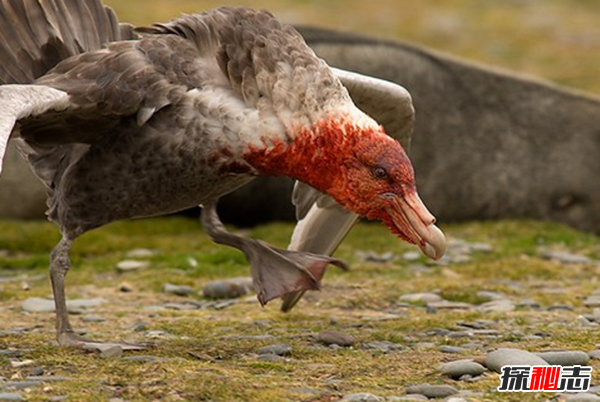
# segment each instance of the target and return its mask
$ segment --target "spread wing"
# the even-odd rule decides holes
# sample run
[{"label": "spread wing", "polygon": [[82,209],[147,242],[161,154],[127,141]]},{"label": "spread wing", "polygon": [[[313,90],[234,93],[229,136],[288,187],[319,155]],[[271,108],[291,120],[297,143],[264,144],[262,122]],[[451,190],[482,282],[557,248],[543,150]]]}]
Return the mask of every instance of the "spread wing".
[{"label": "spread wing", "polygon": [[[328,196],[304,183],[296,182],[292,196],[292,201],[296,208],[296,215],[298,222],[295,228],[288,249],[330,255],[334,252],[358,219],[357,215],[343,208]],[[333,69],[337,76],[348,90],[355,104],[381,124],[389,135],[398,140],[408,152],[414,121],[414,110],[410,94],[402,86],[383,80],[339,69]],[[281,307],[283,311],[290,311],[300,299],[304,292],[294,292],[285,296]]]}]

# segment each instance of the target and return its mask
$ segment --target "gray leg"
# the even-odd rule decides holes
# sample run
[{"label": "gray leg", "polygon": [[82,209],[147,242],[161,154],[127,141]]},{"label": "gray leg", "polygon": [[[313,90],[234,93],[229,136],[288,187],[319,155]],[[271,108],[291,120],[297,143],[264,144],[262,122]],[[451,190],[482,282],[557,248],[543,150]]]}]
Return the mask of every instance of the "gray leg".
[{"label": "gray leg", "polygon": [[304,252],[299,252],[279,249],[257,240],[243,238],[228,232],[221,222],[216,212],[216,205],[212,204],[203,206],[202,217],[202,222],[206,232],[217,243],[227,245],[238,249],[244,252],[251,265],[251,269],[254,287],[258,295],[258,299],[262,305],[266,304],[269,300],[286,295],[292,292],[301,292],[305,290],[319,290],[320,282],[328,263],[346,269],[345,263],[332,257]]},{"label": "gray leg", "polygon": [[65,278],[71,265],[68,253],[71,247],[73,240],[63,236],[62,240],[56,246],[51,253],[50,258],[50,274],[53,291],[56,310],[56,322],[57,338],[59,345],[63,346],[76,347],[90,350],[103,351],[110,348],[116,347],[120,347],[125,350],[130,349],[136,350],[143,349],[143,346],[123,343],[107,343],[91,341],[84,338],[74,333],[69,320],[66,302],[65,287]]}]

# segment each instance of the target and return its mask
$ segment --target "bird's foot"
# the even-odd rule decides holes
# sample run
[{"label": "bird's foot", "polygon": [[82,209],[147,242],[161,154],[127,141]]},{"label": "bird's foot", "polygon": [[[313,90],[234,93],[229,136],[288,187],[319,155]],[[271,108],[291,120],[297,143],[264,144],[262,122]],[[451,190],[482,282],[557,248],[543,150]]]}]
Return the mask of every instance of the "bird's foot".
[{"label": "bird's foot", "polygon": [[302,292],[306,290],[319,290],[321,279],[328,264],[332,264],[346,270],[348,266],[340,260],[327,256],[305,252],[301,252],[279,249],[260,241],[248,239],[244,239],[242,249],[245,253],[251,265],[254,286],[259,300],[262,305],[273,299],[295,292]]},{"label": "bird's foot", "polygon": [[112,350],[118,352],[120,347],[121,352],[127,350],[143,350],[150,346],[149,344],[140,344],[124,342],[109,342],[93,341],[74,333],[75,332],[67,331],[59,334],[57,338],[59,345],[63,347],[67,347],[102,353]]}]

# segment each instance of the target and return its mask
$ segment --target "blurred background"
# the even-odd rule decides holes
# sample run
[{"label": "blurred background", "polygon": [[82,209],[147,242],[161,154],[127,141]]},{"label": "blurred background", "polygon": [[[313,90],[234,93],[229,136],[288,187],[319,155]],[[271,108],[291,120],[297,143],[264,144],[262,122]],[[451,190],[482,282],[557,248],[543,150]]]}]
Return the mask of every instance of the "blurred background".
[{"label": "blurred background", "polygon": [[247,0],[243,1],[203,0],[105,0],[106,4],[114,8],[121,21],[142,25],[167,21],[184,13],[195,13],[223,5],[242,5],[269,10],[281,20],[288,23],[312,25],[362,33],[385,38],[405,40],[470,59],[549,79],[560,84],[599,94],[600,92],[600,0],[370,0]]}]

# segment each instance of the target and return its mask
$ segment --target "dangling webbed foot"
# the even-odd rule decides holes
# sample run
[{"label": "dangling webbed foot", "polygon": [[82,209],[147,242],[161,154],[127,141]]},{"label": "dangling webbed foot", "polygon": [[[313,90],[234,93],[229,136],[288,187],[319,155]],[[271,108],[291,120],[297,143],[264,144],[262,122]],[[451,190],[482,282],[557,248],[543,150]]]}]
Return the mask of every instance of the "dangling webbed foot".
[{"label": "dangling webbed foot", "polygon": [[259,300],[262,305],[275,298],[281,297],[289,293],[320,289],[320,281],[324,274],[327,265],[332,264],[347,270],[347,265],[337,259],[327,256],[304,252],[300,252],[280,249],[258,240],[243,238],[226,231],[217,214],[215,204],[204,205],[202,213],[202,221],[206,231],[216,243],[232,246],[244,252],[250,263],[254,286]]}]

